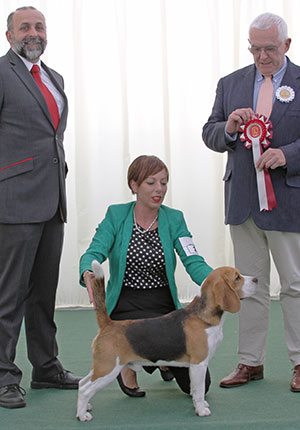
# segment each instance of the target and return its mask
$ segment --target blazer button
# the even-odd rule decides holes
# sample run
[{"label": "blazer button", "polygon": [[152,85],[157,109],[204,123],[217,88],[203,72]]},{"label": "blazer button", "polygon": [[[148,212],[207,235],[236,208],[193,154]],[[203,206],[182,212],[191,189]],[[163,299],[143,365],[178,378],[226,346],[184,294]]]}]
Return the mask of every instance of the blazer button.
[{"label": "blazer button", "polygon": [[53,158],[53,160],[52,160],[54,164],[57,164],[58,163],[58,159],[57,158]]}]

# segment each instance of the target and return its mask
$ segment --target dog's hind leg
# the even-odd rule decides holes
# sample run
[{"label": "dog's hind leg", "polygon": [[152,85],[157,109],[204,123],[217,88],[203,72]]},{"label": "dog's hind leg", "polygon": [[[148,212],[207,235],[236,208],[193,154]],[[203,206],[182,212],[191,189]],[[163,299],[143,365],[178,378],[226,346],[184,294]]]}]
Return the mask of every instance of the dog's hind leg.
[{"label": "dog's hind leg", "polygon": [[207,416],[211,414],[209,407],[209,405],[205,400],[205,377],[207,369],[207,363],[203,362],[196,365],[191,363],[189,370],[191,385],[191,393],[196,414],[199,416]]},{"label": "dog's hind leg", "polygon": [[100,390],[106,386],[116,378],[120,372],[123,366],[120,366],[118,362],[115,367],[109,374],[98,378],[94,381],[91,380],[93,373],[91,369],[90,373],[79,382],[78,396],[77,407],[77,415],[78,420],[83,421],[89,421],[92,419],[92,415],[87,411],[92,409],[90,404],[88,403],[91,398]]},{"label": "dog's hind leg", "polygon": [[91,409],[91,407],[88,402],[90,397],[88,396],[89,388],[89,387],[91,383],[91,377],[93,373],[92,369],[88,375],[81,379],[79,383],[78,393],[77,408],[77,413],[76,417],[81,421],[88,421],[92,419],[92,415],[90,413],[86,412]]}]

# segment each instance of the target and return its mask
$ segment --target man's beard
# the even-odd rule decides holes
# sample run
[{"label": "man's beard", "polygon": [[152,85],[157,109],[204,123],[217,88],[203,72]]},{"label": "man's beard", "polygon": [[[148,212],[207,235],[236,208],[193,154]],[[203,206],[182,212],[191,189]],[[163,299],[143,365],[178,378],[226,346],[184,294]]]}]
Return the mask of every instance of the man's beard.
[{"label": "man's beard", "polygon": [[[12,34],[12,47],[17,54],[30,61],[32,61],[38,59],[43,53],[46,47],[47,43],[47,41],[39,37],[28,37],[24,38],[21,42],[16,41],[14,36]],[[28,43],[36,43],[39,45],[32,47],[33,46],[28,46]]]}]

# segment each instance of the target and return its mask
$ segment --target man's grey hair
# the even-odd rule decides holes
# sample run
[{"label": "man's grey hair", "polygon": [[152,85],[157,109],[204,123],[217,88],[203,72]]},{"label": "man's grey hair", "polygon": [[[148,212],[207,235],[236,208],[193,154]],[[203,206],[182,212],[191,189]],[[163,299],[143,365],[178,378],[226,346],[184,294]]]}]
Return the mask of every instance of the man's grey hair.
[{"label": "man's grey hair", "polygon": [[249,30],[249,36],[250,38],[250,33],[252,29],[266,30],[270,28],[274,23],[277,27],[278,31],[278,40],[282,42],[285,42],[288,38],[288,28],[286,23],[283,18],[277,15],[268,12],[266,13],[261,14],[254,19],[250,25]]},{"label": "man's grey hair", "polygon": [[32,6],[23,6],[25,7],[20,7],[18,8],[14,11],[10,13],[7,19],[7,30],[11,32],[13,32],[13,27],[12,22],[13,16],[17,11],[31,9],[31,10],[35,10],[41,13],[44,18],[45,19],[44,15],[34,7]]}]

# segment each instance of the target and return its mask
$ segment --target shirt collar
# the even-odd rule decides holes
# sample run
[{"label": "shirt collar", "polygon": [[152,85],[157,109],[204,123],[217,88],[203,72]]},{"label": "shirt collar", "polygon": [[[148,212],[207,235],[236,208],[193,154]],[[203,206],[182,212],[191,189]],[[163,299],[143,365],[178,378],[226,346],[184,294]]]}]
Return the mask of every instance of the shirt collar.
[{"label": "shirt collar", "polygon": [[[287,66],[287,59],[285,55],[284,60],[282,67],[273,75],[272,79],[275,83],[276,82],[282,78],[286,70]],[[255,77],[256,82],[259,82],[263,80],[264,78],[264,77],[256,68],[256,79]]]},{"label": "shirt collar", "polygon": [[41,62],[40,58],[36,63],[33,63],[29,61],[14,51],[17,56],[21,59],[27,68],[29,72],[30,72],[33,65],[38,65],[41,69]]}]

